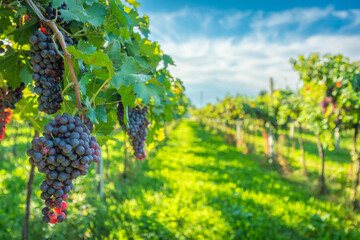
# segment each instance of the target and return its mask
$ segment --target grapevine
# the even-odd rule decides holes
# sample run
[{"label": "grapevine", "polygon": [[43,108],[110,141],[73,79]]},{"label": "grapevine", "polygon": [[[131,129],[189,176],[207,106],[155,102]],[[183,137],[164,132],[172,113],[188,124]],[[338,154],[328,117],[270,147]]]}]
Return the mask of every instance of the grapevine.
[{"label": "grapevine", "polygon": [[[17,87],[22,81],[27,84],[32,83],[26,98],[26,105],[18,112],[14,112],[14,117],[31,124],[37,132],[43,132],[43,136],[33,139],[31,148],[28,152],[30,163],[46,176],[41,186],[41,197],[45,202],[43,221],[52,223],[64,221],[67,195],[73,187],[72,180],[81,175],[86,175],[92,161],[99,161],[99,146],[94,138],[89,138],[93,130],[99,138],[99,143],[104,144],[108,141],[115,141],[114,128],[117,110],[121,113],[118,118],[122,126],[129,134],[137,159],[145,159],[144,147],[149,122],[146,118],[147,106],[156,107],[158,116],[166,116],[171,119],[172,111],[177,112],[186,110],[180,102],[186,101],[180,80],[172,77],[167,68],[174,63],[170,56],[164,54],[157,42],[148,40],[149,28],[148,16],[139,14],[136,3],[127,2],[127,6],[119,1],[54,1],[14,0],[1,4],[7,11],[4,17],[1,47],[0,59],[7,64],[0,64],[0,79],[4,79],[7,86]],[[161,126],[162,119],[153,117],[151,138]],[[7,123],[12,115],[10,109],[4,108],[2,120]],[[123,84],[118,81],[125,73],[133,79]],[[128,108],[129,124],[125,126],[124,117]],[[142,108],[129,109],[138,102],[142,102]],[[122,96],[121,104],[115,105],[118,93]],[[173,89],[182,89],[178,92],[167,93]],[[158,83],[149,80],[160,78]],[[49,124],[48,119],[53,119]],[[54,115],[55,119],[48,115]]]}]

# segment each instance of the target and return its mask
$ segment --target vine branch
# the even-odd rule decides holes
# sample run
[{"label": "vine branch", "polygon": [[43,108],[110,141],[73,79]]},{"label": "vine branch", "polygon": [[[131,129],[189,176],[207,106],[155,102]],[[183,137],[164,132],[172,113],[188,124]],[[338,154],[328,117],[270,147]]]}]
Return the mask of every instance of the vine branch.
[{"label": "vine branch", "polygon": [[79,84],[71,61],[71,56],[68,52],[66,48],[66,44],[63,36],[59,30],[55,22],[47,19],[44,17],[42,13],[33,2],[32,0],[26,0],[26,1],[30,7],[34,10],[35,14],[39,17],[40,21],[42,22],[49,27],[50,27],[55,35],[56,39],[58,40],[60,44],[64,54],[64,58],[68,66],[72,82],[74,83],[73,87],[75,92],[77,109],[80,111],[82,110],[82,106],[81,99]]}]

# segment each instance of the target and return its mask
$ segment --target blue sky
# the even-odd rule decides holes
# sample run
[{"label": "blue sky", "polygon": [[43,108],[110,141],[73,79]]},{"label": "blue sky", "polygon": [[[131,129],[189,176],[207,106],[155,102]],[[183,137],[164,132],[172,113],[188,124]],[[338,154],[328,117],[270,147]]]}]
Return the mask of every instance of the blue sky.
[{"label": "blue sky", "polygon": [[268,79],[273,76],[276,88],[283,88],[287,86],[295,89],[298,85],[298,77],[289,64],[289,59],[315,52],[336,54],[341,53],[355,61],[360,60],[360,1],[299,0],[293,1],[220,1],[210,0],[206,1],[174,0],[138,0],[142,5],[139,12],[150,16],[150,38],[159,42],[165,52],[173,57],[177,66],[171,69],[173,75],[182,79],[187,89],[187,94],[195,105],[200,106],[200,92],[203,92],[204,100],[202,105],[209,102],[215,102],[217,98],[222,98],[227,94],[242,94],[250,96],[256,95],[260,91],[268,88]]}]

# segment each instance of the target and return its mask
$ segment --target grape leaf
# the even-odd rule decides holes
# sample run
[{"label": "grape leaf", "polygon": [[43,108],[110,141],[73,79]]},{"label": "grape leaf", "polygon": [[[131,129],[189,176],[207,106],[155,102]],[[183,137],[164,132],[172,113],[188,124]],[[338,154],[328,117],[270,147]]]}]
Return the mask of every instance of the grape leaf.
[{"label": "grape leaf", "polygon": [[124,74],[118,73],[114,75],[111,81],[111,85],[117,89],[121,86],[127,86],[132,85],[138,82],[146,82],[150,80],[151,78],[151,76],[150,75],[138,74]]},{"label": "grape leaf", "polygon": [[25,86],[32,83],[32,73],[28,64],[24,64],[20,72],[20,77],[21,81],[25,83]]},{"label": "grape leaf", "polygon": [[152,84],[152,83],[139,82],[135,84],[134,88],[134,92],[135,92],[137,97],[141,98],[144,102],[145,104],[149,104],[151,99],[153,99],[154,103],[155,106],[160,105],[162,97],[164,97],[165,93],[164,88],[160,86]]},{"label": "grape leaf", "polygon": [[114,15],[118,22],[122,24],[124,26],[128,28],[131,21],[127,13],[125,13],[123,5],[116,4],[114,0],[110,0],[109,3],[109,5],[113,15]]},{"label": "grape leaf", "polygon": [[94,54],[92,53],[96,52],[96,47],[91,44],[88,43],[82,40],[80,40],[77,45],[76,49],[84,53],[89,54]]},{"label": "grape leaf", "polygon": [[33,19],[29,21],[25,21],[27,22],[22,26],[18,28],[17,28],[12,32],[8,34],[10,35],[14,35],[14,40],[20,44],[22,45],[25,44],[29,44],[29,38],[39,26],[37,24],[37,19]]},{"label": "grape leaf", "polygon": [[86,24],[90,23],[92,25],[96,28],[102,25],[102,24],[105,20],[105,15],[106,17],[107,10],[105,9],[103,4],[95,3],[93,3],[90,7],[85,9],[83,6],[83,2],[82,0],[80,4],[79,1],[73,0],[67,0],[66,2],[68,9],[64,10],[61,11],[63,19],[67,22],[68,22],[72,20],[78,21],[83,23]]},{"label": "grape leaf", "polygon": [[21,70],[22,64],[21,56],[20,52],[16,52],[15,53],[13,49],[9,49],[6,53],[5,57],[0,57],[0,72],[2,72],[3,77],[8,81],[9,85],[15,88],[19,86],[21,82],[21,79],[19,74]]},{"label": "grape leaf", "polygon": [[172,58],[168,55],[164,54],[162,58],[163,59],[165,68],[167,68],[169,64],[172,65],[176,66],[175,65],[175,64]]},{"label": "grape leaf", "polygon": [[97,118],[106,123],[107,121],[107,119],[106,110],[104,106],[97,106],[96,108],[95,106],[95,111]]},{"label": "grape leaf", "polygon": [[107,55],[101,51],[98,51],[91,54],[87,54],[75,49],[75,46],[69,46],[71,47],[67,47],[67,50],[73,55],[77,58],[79,58],[83,60],[88,64],[94,66],[103,67],[107,68],[109,76],[110,77],[115,74],[114,69],[112,63]]},{"label": "grape leaf", "polygon": [[80,90],[83,95],[86,95],[87,91],[87,85],[91,82],[89,81],[92,75],[92,73],[90,72],[86,72],[86,74],[81,78],[79,82],[79,86]]}]

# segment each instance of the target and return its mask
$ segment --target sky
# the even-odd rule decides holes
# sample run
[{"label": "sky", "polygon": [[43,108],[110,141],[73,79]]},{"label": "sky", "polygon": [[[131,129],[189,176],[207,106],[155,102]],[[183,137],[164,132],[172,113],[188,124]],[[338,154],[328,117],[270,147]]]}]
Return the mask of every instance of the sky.
[{"label": "sky", "polygon": [[255,96],[262,90],[267,90],[270,76],[274,79],[276,89],[282,89],[288,87],[294,89],[299,86],[299,78],[289,62],[291,58],[316,52],[323,54],[342,54],[354,61],[360,61],[360,1],[356,0],[349,1],[345,0],[340,1],[324,0],[243,1],[187,0],[137,0],[141,4],[140,13],[148,15],[150,19],[150,39],[159,42],[163,51],[174,59],[176,66],[170,68],[172,75],[183,80],[186,88],[186,93],[196,107],[201,107],[208,103],[214,103],[228,94],[234,95],[239,94],[250,96]]}]

